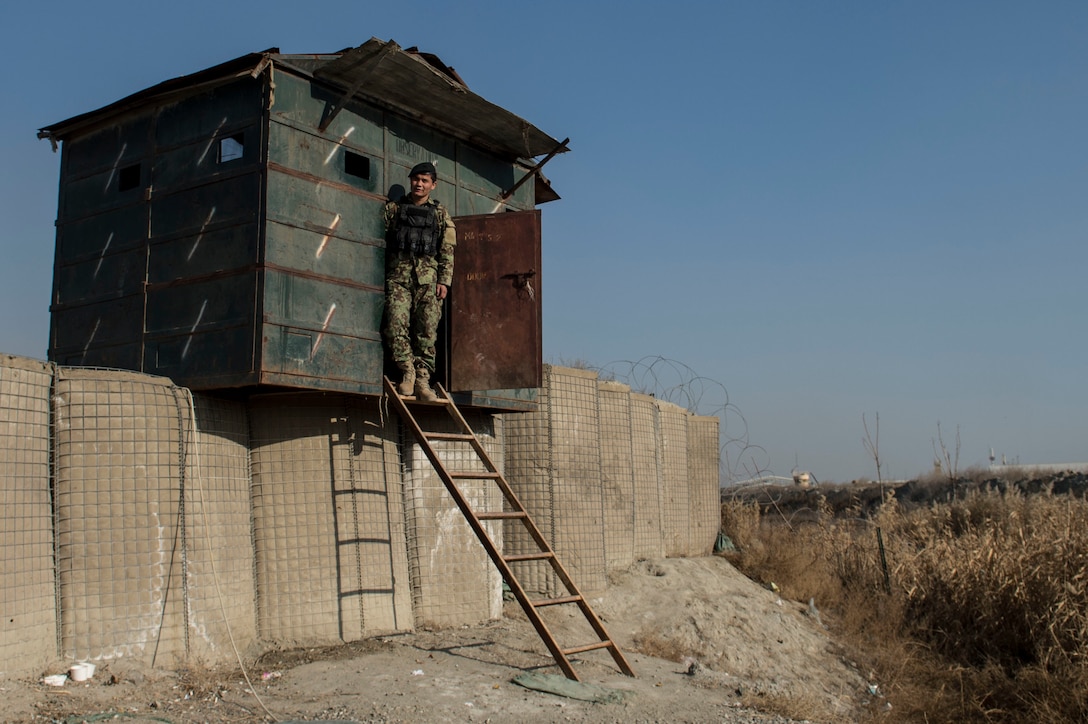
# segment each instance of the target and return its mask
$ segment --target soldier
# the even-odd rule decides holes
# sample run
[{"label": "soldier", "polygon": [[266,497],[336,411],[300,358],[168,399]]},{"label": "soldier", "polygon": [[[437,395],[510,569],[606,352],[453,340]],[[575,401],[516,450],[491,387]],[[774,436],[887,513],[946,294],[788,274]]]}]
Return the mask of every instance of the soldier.
[{"label": "soldier", "polygon": [[416,394],[419,399],[433,401],[438,397],[428,383],[435,368],[435,342],[443,304],[452,281],[456,234],[454,224],[446,208],[429,197],[437,184],[437,172],[433,163],[423,162],[412,168],[409,175],[410,192],[396,201],[389,201],[382,210],[386,231],[386,306],[383,332],[394,362],[404,375],[397,390],[402,395]]}]

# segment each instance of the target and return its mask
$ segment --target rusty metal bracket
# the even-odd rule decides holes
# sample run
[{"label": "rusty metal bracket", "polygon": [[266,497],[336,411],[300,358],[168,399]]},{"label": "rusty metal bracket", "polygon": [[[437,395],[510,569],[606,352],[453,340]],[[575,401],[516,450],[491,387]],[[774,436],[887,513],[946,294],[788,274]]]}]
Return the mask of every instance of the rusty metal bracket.
[{"label": "rusty metal bracket", "polygon": [[328,109],[325,116],[321,121],[318,127],[319,131],[324,132],[342,109],[346,103],[364,84],[371,77],[385,57],[400,49],[396,43],[391,40],[371,59],[368,68],[357,77],[355,83],[344,93],[340,99]]},{"label": "rusty metal bracket", "polygon": [[556,155],[565,150],[569,150],[566,147],[570,140],[569,137],[562,141],[508,190],[502,192],[500,196],[500,202],[503,202],[510,198],[525,182],[539,173],[542,167]]}]

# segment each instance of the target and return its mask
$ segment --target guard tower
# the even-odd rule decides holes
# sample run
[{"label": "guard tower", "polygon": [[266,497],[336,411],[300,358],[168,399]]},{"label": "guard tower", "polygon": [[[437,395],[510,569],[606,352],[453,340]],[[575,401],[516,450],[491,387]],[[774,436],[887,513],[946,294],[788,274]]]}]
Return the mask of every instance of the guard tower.
[{"label": "guard tower", "polygon": [[470,91],[454,70],[432,55],[373,38],[357,48],[324,55],[289,55],[272,48],[151,87],[107,106],[41,129],[38,135],[62,150],[49,357],[60,364],[124,368],[166,376],[195,390],[290,388],[381,395],[385,359],[380,331],[384,302],[384,231],[379,210],[388,197],[399,196],[411,167],[423,160],[435,162],[441,179],[435,195],[456,217],[458,240],[454,282],[440,334],[438,378],[461,404],[500,410],[532,409],[541,376],[541,225],[537,205],[558,198],[539,168],[567,145]]}]

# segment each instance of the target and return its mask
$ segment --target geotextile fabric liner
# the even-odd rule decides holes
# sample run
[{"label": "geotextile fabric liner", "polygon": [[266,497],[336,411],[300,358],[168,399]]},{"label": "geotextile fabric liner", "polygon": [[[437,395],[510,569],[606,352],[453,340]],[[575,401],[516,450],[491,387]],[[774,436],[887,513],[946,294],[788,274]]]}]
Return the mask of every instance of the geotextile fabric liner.
[{"label": "geotextile fabric liner", "polygon": [[[411,582],[416,626],[435,627],[469,624],[502,616],[502,581],[501,576],[422,449],[405,429],[407,450],[405,457],[405,497]],[[502,422],[495,416],[465,411],[463,415],[496,467],[502,470]],[[448,471],[485,472],[486,467],[469,443],[461,441],[432,441],[432,446]],[[503,511],[504,498],[494,480],[456,480],[460,491],[475,512]],[[445,410],[416,407],[413,412],[423,429],[436,432],[462,432]],[[492,520],[482,522],[500,551],[503,545],[502,521]]]},{"label": "geotextile fabric liner", "polygon": [[[594,372],[544,365],[544,387],[538,400],[538,412],[506,415],[508,481],[554,549],[560,561],[583,592],[601,591],[607,586],[601,477],[600,434],[597,376]],[[527,590],[546,595],[565,592],[556,580],[550,566],[542,562],[515,563],[515,572]],[[506,553],[530,553],[538,550],[520,524],[511,522],[506,525]]]},{"label": "geotextile fabric liner", "polygon": [[[538,394],[536,411],[502,415],[505,437],[505,476],[508,483],[543,535],[554,547],[556,517],[553,505],[553,481],[550,451],[550,419],[548,413],[551,395],[548,383],[550,367],[544,366],[544,384]],[[555,595],[557,591],[557,581],[550,565],[542,561],[525,561],[511,563],[515,575],[526,590],[546,596]],[[504,524],[504,554],[536,553],[540,550],[520,522],[509,521]]]},{"label": "geotextile fabric liner", "polygon": [[90,369],[57,368],[54,403],[56,548],[61,654],[65,658],[83,660],[135,657],[152,664],[183,659],[187,652],[185,565],[187,543],[182,524],[183,509],[184,433],[190,423],[187,396],[167,380],[138,374]]},{"label": "geotextile fabric liner", "polygon": [[50,364],[5,355],[0,357],[0,503],[4,512],[0,519],[0,559],[3,563],[0,585],[0,610],[3,614],[0,626],[0,657],[7,669],[39,670],[56,656],[57,646],[55,573],[53,551],[53,527],[49,480],[50,465],[49,404],[53,372]]},{"label": "geotextile fabric liner", "polygon": [[258,631],[263,640],[323,643],[357,640],[377,633],[412,629],[412,616],[404,522],[403,496],[394,424],[384,424],[376,401],[317,393],[254,396],[250,401],[252,489],[256,567]]},{"label": "geotextile fabric liner", "polygon": [[719,461],[720,457],[719,438],[719,421],[717,417],[693,416],[687,418],[688,461],[690,486],[689,541],[689,556],[709,556],[713,551],[714,543],[720,528],[720,512]]},{"label": "geotextile fabric liner", "polygon": [[658,400],[658,442],[660,453],[663,513],[663,536],[666,557],[689,555],[690,485],[688,474],[687,411],[672,403]]},{"label": "geotextile fabric liner", "polygon": [[552,542],[560,559],[583,593],[603,591],[607,587],[601,461],[600,424],[596,372],[552,367],[549,381],[551,388],[549,412],[551,446],[553,465],[553,499],[556,537]]},{"label": "geotextile fabric liner", "polygon": [[232,661],[231,639],[241,650],[256,640],[255,593],[250,494],[248,418],[244,403],[201,394],[192,394],[195,423],[186,432],[187,466],[185,482],[186,586],[189,608],[189,654],[206,661]]},{"label": "geotextile fabric liner", "polygon": [[606,561],[609,569],[625,568],[635,560],[635,489],[633,465],[630,386],[616,382],[600,381],[598,393],[600,422],[600,446]]},{"label": "geotextile fabric liner", "polygon": [[642,394],[632,393],[630,405],[631,413],[631,445],[634,482],[634,560],[664,557],[662,478],[658,429],[659,413],[655,398]]}]

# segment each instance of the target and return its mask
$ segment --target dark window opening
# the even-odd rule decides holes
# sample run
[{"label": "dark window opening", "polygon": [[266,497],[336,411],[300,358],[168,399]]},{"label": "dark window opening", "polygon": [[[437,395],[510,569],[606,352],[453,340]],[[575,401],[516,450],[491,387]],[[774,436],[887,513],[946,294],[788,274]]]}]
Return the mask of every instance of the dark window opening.
[{"label": "dark window opening", "polygon": [[345,151],[344,159],[344,171],[349,175],[368,180],[370,179],[370,158],[349,151]]},{"label": "dark window opening", "polygon": [[118,174],[118,191],[122,192],[136,188],[140,185],[141,175],[141,168],[139,164],[135,164],[127,167],[121,168]]},{"label": "dark window opening", "polygon": [[244,133],[238,133],[220,139],[218,147],[218,158],[217,162],[221,164],[238,159],[243,158],[244,152]]}]

